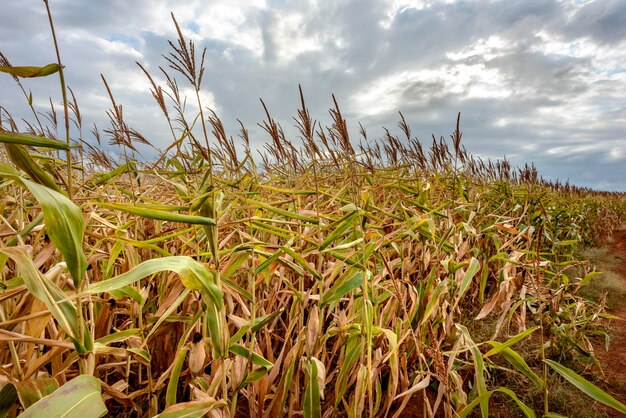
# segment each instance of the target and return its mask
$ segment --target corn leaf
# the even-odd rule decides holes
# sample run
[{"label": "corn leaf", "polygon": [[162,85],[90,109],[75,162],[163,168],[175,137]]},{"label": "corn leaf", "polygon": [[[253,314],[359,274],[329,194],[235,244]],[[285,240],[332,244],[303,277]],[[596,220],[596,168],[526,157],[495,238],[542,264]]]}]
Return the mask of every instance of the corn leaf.
[{"label": "corn leaf", "polygon": [[169,407],[177,403],[177,390],[180,378],[180,374],[189,349],[188,347],[183,347],[178,354],[174,362],[172,370],[167,387],[166,394],[166,406]]},{"label": "corn leaf", "polygon": [[59,65],[56,63],[52,63],[43,67],[27,66],[0,66],[0,72],[4,72],[17,77],[27,78],[40,77],[47,76],[56,73],[59,69]]},{"label": "corn leaf", "polygon": [[57,192],[61,193],[61,189],[57,185],[53,178],[47,173],[43,169],[40,165],[33,160],[26,149],[22,145],[8,144],[4,144],[5,148],[10,159],[13,164],[28,175],[32,180]]},{"label": "corn leaf", "polygon": [[284,311],[284,308],[281,308],[276,311],[270,314],[261,317],[257,317],[253,320],[247,322],[230,338],[229,342],[229,346],[236,343],[250,330],[255,333],[259,331],[260,329],[273,320]]},{"label": "corn leaf", "polygon": [[60,326],[71,339],[77,344],[81,344],[78,339],[79,334],[78,329],[77,314],[75,306],[67,299],[65,293],[53,282],[45,278],[34,265],[33,262],[22,247],[6,247],[0,249],[0,253],[4,253],[15,261],[25,284],[29,292],[34,296],[44,302]]},{"label": "corn leaf", "polygon": [[134,283],[146,277],[162,271],[172,271],[176,273],[180,276],[183,283],[187,288],[200,291],[209,298],[206,302],[211,301],[221,308],[222,304],[222,292],[216,284],[213,274],[202,264],[187,256],[170,256],[172,257],[158,258],[145,261],[129,271],[108,280],[92,284],[85,292],[89,294],[108,292],[119,289]]},{"label": "corn leaf", "polygon": [[[536,388],[541,388],[545,385],[543,379],[538,376],[529,366],[520,354],[510,348],[503,348],[499,352],[507,361],[511,365],[533,382]],[[494,348],[498,348],[501,343],[493,344]]]},{"label": "corn leaf", "polygon": [[122,211],[134,215],[152,219],[174,222],[212,226],[216,225],[215,220],[207,217],[174,213],[168,211],[152,209],[138,206],[119,203],[107,203],[99,202],[98,205],[105,208]]},{"label": "corn leaf", "polygon": [[259,367],[251,371],[246,377],[243,383],[249,383],[257,381],[261,379],[270,371],[274,364],[269,361],[260,355],[254,352],[252,352],[247,348],[238,344],[231,344],[228,350],[232,353],[251,359],[251,363]]},{"label": "corn leaf", "polygon": [[358,288],[362,285],[363,281],[363,273],[359,271],[351,277],[342,279],[337,281],[332,287],[325,292],[320,302],[320,308],[328,304],[336,302],[346,295],[350,292]]},{"label": "corn leaf", "polygon": [[49,417],[78,418],[98,418],[106,415],[108,411],[101,397],[101,385],[100,380],[92,376],[86,375],[81,375],[68,382],[51,394],[43,398],[27,409],[20,417],[28,418]]},{"label": "corn leaf", "polygon": [[80,286],[84,274],[87,268],[87,260],[83,251],[82,244],[84,229],[84,222],[80,208],[62,194],[23,178],[22,182],[35,197],[42,207],[46,229],[51,240],[63,255],[76,288]]},{"label": "corn leaf", "polygon": [[92,178],[94,185],[98,186],[103,184],[110,180],[115,178],[125,173],[134,171],[136,168],[136,164],[133,160],[128,162],[106,173],[99,173],[95,174]]},{"label": "corn leaf", "polygon": [[588,381],[570,369],[552,360],[546,359],[545,362],[554,370],[564,378],[584,393],[597,401],[602,403],[626,415],[626,406],[604,391],[592,383]]},{"label": "corn leaf", "polygon": [[348,388],[348,382],[350,377],[354,372],[353,367],[359,358],[362,350],[362,347],[360,335],[355,335],[350,337],[349,337],[345,345],[345,348],[343,360],[335,386],[335,406],[339,405]]},{"label": "corn leaf", "polygon": [[462,298],[472,282],[473,277],[475,276],[478,271],[480,267],[480,263],[476,258],[472,258],[469,266],[466,271],[463,279],[459,287],[458,296],[458,301]]},{"label": "corn leaf", "polygon": [[42,378],[34,380],[30,380],[14,383],[21,405],[26,409],[44,397],[52,393],[59,388],[57,380],[53,378]]},{"label": "corn leaf", "polygon": [[456,326],[462,333],[466,343],[469,347],[474,360],[474,367],[475,375],[474,377],[479,394],[478,399],[481,399],[480,404],[481,411],[483,418],[487,418],[489,416],[488,411],[488,400],[490,395],[485,397],[485,394],[493,392],[487,392],[484,373],[485,373],[485,369],[482,355],[478,347],[471,338],[469,331],[465,326],[456,323]]},{"label": "corn leaf", "polygon": [[11,132],[0,129],[0,142],[7,144],[12,144],[48,148],[69,151],[69,145],[65,142],[41,136],[32,135],[28,134]]},{"label": "corn leaf", "polygon": [[458,413],[458,418],[466,418],[478,404],[482,404],[488,401],[491,396],[496,392],[501,392],[506,394],[511,397],[522,411],[527,418],[535,418],[536,416],[535,412],[521,401],[514,392],[506,388],[501,387],[491,391],[485,392],[480,395]]},{"label": "corn leaf", "polygon": [[303,414],[305,418],[321,418],[321,408],[318,376],[317,363],[313,360],[307,360],[306,363],[307,377],[303,405]]},{"label": "corn leaf", "polygon": [[245,199],[246,204],[264,209],[287,218],[296,219],[313,224],[318,224],[318,220],[310,217],[293,212],[281,209],[266,203],[259,201],[251,199]]},{"label": "corn leaf", "polygon": [[219,400],[209,399],[211,400],[190,401],[169,406],[160,414],[155,416],[155,418],[199,418],[205,416],[210,410],[227,407],[227,403],[223,400]]},{"label": "corn leaf", "polygon": [[4,164],[0,164],[0,176],[8,177],[16,181],[29,190],[42,207],[43,214],[47,232],[51,240],[64,257],[73,280],[76,287],[78,287],[87,268],[87,261],[82,246],[84,230],[84,222],[80,208],[62,194],[36,183],[20,177],[16,170]]},{"label": "corn leaf", "polygon": [[8,382],[0,391],[0,418],[5,418],[10,410],[13,408],[17,399],[17,392],[14,385]]},{"label": "corn leaf", "polygon": [[500,343],[493,341],[486,342],[490,344],[494,347],[484,355],[485,358],[499,353],[506,348],[508,348],[516,344],[524,339],[538,329],[540,327],[535,326],[520,333],[512,337],[504,343]]}]

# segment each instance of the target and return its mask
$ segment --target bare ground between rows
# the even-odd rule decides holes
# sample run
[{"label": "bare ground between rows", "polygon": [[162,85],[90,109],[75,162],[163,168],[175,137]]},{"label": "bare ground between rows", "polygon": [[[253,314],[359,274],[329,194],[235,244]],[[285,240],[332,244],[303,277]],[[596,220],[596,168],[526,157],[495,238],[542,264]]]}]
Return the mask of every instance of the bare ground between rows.
[{"label": "bare ground between rows", "polygon": [[[626,404],[626,298],[620,298],[608,312],[620,318],[608,321],[609,333],[611,337],[611,342],[608,352],[602,343],[596,342],[594,349],[595,354],[603,369],[605,376],[606,387],[604,389],[621,402]],[[621,284],[626,290],[626,230],[621,230],[614,233],[612,243],[607,254],[607,256],[613,259],[616,263],[612,271],[619,276]],[[607,414],[611,417],[624,417],[619,412],[612,410]]]}]

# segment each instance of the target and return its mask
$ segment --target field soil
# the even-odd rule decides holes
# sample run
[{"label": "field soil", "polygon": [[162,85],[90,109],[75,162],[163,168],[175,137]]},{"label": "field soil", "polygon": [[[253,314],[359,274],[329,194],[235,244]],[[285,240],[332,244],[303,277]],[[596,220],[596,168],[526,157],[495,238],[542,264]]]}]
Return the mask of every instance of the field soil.
[{"label": "field soil", "polygon": [[[605,350],[604,344],[598,342],[595,347],[595,354],[602,366],[605,376],[606,386],[604,389],[611,394],[621,402],[626,404],[626,298],[620,298],[608,313],[619,317],[621,319],[613,319],[608,323],[609,329],[609,333],[612,338],[610,346],[608,351]],[[614,273],[619,275],[624,289],[626,289],[626,230],[622,230],[615,233],[607,255],[615,262]],[[616,411],[611,410],[611,412],[607,411],[611,417],[622,417],[623,415]]]}]

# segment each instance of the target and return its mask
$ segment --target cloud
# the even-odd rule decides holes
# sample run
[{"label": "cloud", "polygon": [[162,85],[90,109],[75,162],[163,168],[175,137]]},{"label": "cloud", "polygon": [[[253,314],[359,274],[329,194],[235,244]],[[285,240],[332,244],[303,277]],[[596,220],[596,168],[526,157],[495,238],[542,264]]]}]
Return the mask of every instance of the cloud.
[{"label": "cloud", "polygon": [[[214,1],[138,0],[134,2],[55,0],[51,1],[67,78],[77,95],[87,124],[107,125],[105,111],[111,105],[99,74],[105,75],[130,124],[163,149],[171,142],[171,134],[150,94],[148,81],[134,62],[139,60],[161,84],[165,83],[158,66],[168,67],[161,55],[169,51],[167,40],[177,36],[169,14],[173,11],[186,37],[207,50],[203,92],[204,104],[217,110],[230,133],[235,137],[238,118],[251,130],[253,144],[259,146],[269,138],[255,125],[265,117],[258,98],[262,98],[290,137],[296,137],[291,118],[299,105],[297,86],[301,83],[312,115],[325,124],[334,92],[356,140],[357,122],[363,123],[371,139],[383,135],[382,125],[394,130],[401,110],[418,138],[447,135],[452,131],[456,113],[461,111],[465,145],[471,151],[493,159],[506,155],[515,165],[535,161],[543,175],[568,179],[577,184],[626,190],[626,181],[621,174],[626,158],[626,102],[623,97],[626,85],[626,3],[619,0],[530,0],[515,2],[500,0],[474,2],[445,0],[344,0],[335,2],[270,0]],[[7,2],[0,17],[0,48],[15,65],[42,65],[55,60],[45,9],[37,2]],[[0,77],[1,105],[19,117],[29,118],[28,109],[11,77]],[[39,110],[46,111],[49,96],[56,104],[60,101],[57,80],[53,78],[27,81]],[[193,95],[181,76],[176,77],[188,97],[187,110],[191,116],[197,109]]]},{"label": "cloud", "polygon": [[605,1],[591,1],[579,6],[565,23],[563,26],[563,33],[573,39],[583,36],[589,36],[597,43],[617,46],[624,43],[626,36],[626,3],[619,0],[607,0]]}]

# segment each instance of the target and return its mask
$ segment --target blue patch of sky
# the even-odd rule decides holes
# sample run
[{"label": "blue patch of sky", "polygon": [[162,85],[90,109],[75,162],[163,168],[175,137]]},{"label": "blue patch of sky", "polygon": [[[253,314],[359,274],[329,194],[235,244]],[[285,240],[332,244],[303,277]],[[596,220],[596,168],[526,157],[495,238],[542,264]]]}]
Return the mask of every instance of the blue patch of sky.
[{"label": "blue patch of sky", "polygon": [[200,27],[198,23],[194,22],[190,22],[185,25],[185,27],[188,29],[194,32],[195,33],[199,33]]},{"label": "blue patch of sky", "polygon": [[613,75],[626,72],[626,68],[624,67],[617,67],[619,68],[614,68],[607,71],[607,73],[609,76],[613,76]]}]

